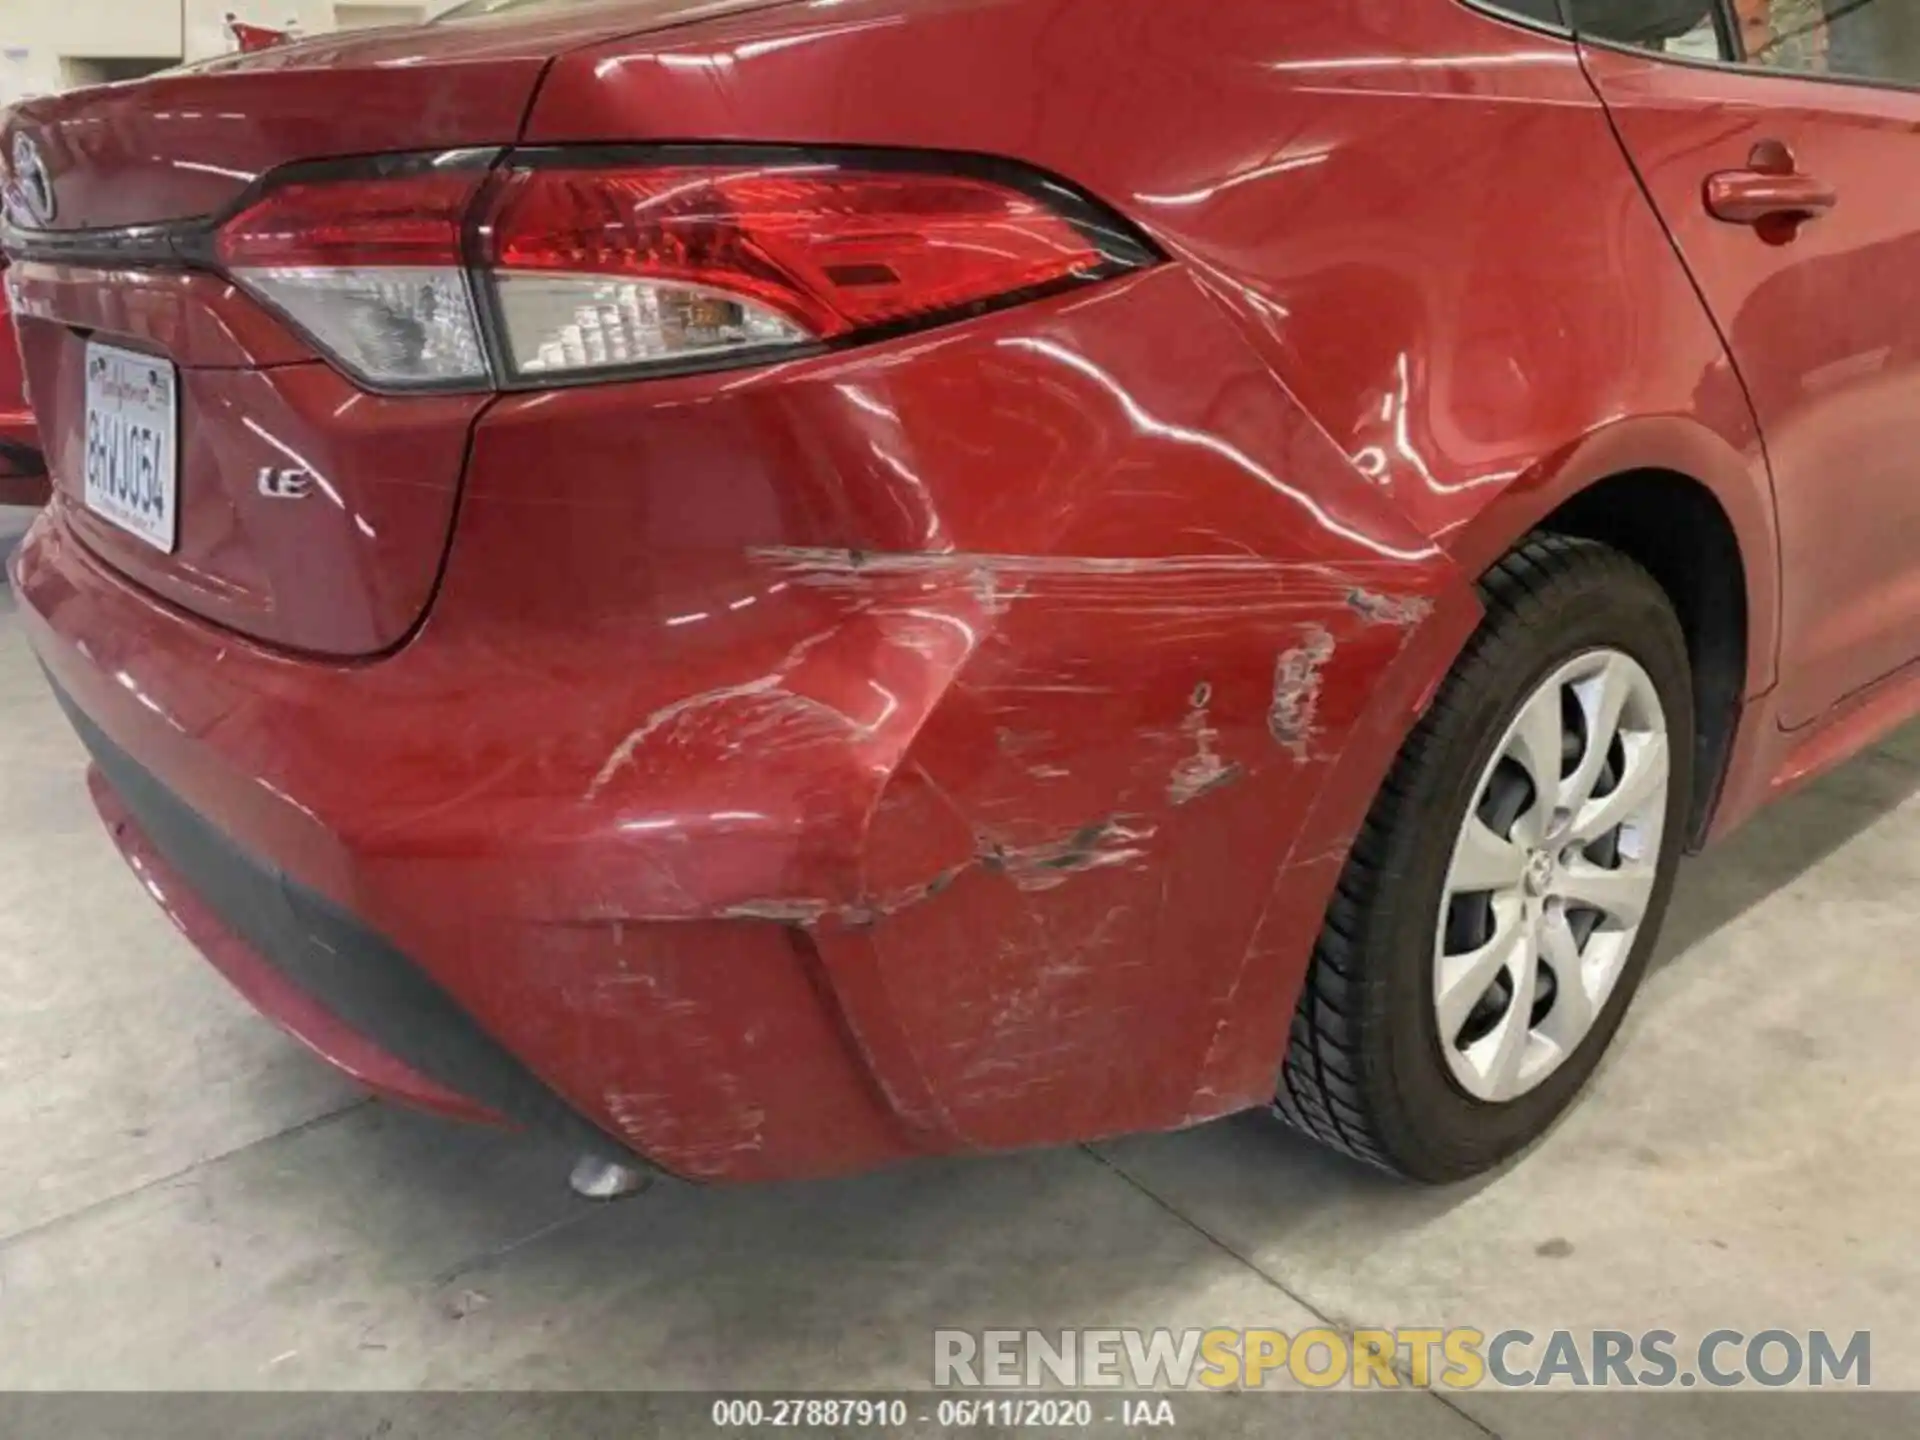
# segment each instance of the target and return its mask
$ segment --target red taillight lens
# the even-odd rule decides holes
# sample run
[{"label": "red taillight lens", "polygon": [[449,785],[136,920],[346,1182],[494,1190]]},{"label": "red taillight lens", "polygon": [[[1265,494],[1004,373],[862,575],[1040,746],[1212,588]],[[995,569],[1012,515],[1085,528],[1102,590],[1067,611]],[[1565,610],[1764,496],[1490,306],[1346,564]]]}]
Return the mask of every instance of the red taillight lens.
[{"label": "red taillight lens", "polygon": [[469,386],[487,381],[491,374],[463,259],[462,241],[466,219],[489,172],[470,165],[379,177],[303,180],[281,185],[222,225],[215,238],[215,255],[232,277],[285,313],[348,370],[379,389]]},{"label": "red taillight lens", "polygon": [[484,171],[465,170],[373,178],[289,183],[274,190],[226,223],[217,236],[217,256],[228,269],[324,267],[459,267],[462,263],[462,232],[471,204],[486,176]]},{"label": "red taillight lens", "polygon": [[[383,388],[467,385],[497,376],[517,384],[749,362],[942,320],[1147,263],[1151,254],[1120,225],[1064,187],[1006,169],[963,173],[759,154],[671,162],[659,149],[643,161],[592,164],[567,151],[541,153],[492,172],[470,155],[387,164],[386,174],[321,173],[290,177],[219,228],[214,253],[227,272],[286,313],[354,373]],[[488,302],[494,355],[483,337],[477,298]]]},{"label": "red taillight lens", "polygon": [[958,309],[1099,270],[1107,259],[1087,237],[1037,198],[984,180],[935,174],[862,172],[793,164],[779,167],[521,171],[509,180],[491,224],[491,262],[502,273],[557,272],[687,283],[748,298],[784,315],[819,339],[831,339]]}]

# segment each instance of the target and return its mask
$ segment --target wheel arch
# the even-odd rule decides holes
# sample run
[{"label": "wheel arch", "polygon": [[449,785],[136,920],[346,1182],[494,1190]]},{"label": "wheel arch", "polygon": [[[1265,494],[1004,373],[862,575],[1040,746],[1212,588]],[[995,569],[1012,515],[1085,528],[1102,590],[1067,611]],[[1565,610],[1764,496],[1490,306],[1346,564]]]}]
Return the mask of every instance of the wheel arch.
[{"label": "wheel arch", "polygon": [[1747,454],[1695,419],[1654,417],[1620,421],[1596,431],[1521,478],[1446,539],[1447,548],[1466,575],[1482,576],[1529,533],[1544,529],[1606,542],[1645,565],[1670,595],[1686,629],[1696,684],[1696,776],[1689,830],[1693,845],[1703,843],[1737,752],[1737,735],[1747,701],[1769,692],[1778,681],[1780,606],[1779,541],[1769,478],[1757,445]]},{"label": "wheel arch", "polygon": [[1688,814],[1688,838],[1696,847],[1706,836],[1732,752],[1741,712],[1752,641],[1746,568],[1732,521],[1709,488],[1675,470],[1643,469],[1610,476],[1579,492],[1541,521],[1541,530],[1602,542],[1628,556],[1649,571],[1671,600],[1685,633],[1694,682],[1694,779]]},{"label": "wheel arch", "polygon": [[1663,476],[1667,485],[1701,495],[1731,535],[1740,567],[1747,627],[1742,699],[1770,691],[1778,680],[1780,587],[1778,531],[1769,475],[1757,445],[1746,454],[1697,420],[1670,416],[1625,419],[1592,432],[1525,473],[1441,540],[1465,575],[1482,576],[1531,530],[1550,528],[1566,513],[1586,517],[1618,493],[1608,488],[1641,476]]}]

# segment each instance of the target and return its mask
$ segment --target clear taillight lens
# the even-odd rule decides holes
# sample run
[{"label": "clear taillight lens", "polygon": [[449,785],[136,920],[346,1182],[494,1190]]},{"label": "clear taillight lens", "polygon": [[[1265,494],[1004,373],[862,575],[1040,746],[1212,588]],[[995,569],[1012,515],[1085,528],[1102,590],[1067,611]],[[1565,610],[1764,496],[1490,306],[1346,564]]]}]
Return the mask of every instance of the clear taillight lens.
[{"label": "clear taillight lens", "polygon": [[281,311],[351,373],[380,389],[455,387],[487,381],[490,373],[462,249],[463,226],[486,172],[467,169],[376,178],[293,183],[280,187],[221,227],[216,243],[216,255],[231,277]]},{"label": "clear taillight lens", "polygon": [[790,157],[590,164],[565,151],[540,153],[491,172],[468,155],[452,163],[387,163],[386,173],[328,172],[279,184],[217,231],[216,259],[233,278],[279,310],[355,376],[380,389],[460,388],[498,381],[514,386],[763,361],[935,323],[1147,264],[1153,255],[1121,225],[1070,191],[1022,173],[953,174],[912,164],[898,170]]},{"label": "clear taillight lens", "polygon": [[333,270],[308,267],[235,270],[235,278],[283,312],[351,372],[383,388],[427,388],[485,380],[489,373],[465,274],[459,270],[358,267]]},{"label": "clear taillight lens", "polygon": [[519,274],[505,271],[495,277],[505,346],[513,372],[524,377],[716,358],[732,353],[810,345],[817,337],[784,315],[748,299],[693,284],[628,280],[584,274]]}]

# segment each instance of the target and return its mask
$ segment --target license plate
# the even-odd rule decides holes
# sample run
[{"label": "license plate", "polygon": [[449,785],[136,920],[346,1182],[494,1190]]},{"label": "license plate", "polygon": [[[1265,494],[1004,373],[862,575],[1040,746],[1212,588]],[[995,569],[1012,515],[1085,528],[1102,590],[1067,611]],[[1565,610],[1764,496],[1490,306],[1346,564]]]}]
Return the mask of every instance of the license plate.
[{"label": "license plate", "polygon": [[89,346],[86,358],[86,434],[83,498],[91,511],[157,549],[171,554],[177,546],[177,478],[178,378],[171,362],[97,343]]}]

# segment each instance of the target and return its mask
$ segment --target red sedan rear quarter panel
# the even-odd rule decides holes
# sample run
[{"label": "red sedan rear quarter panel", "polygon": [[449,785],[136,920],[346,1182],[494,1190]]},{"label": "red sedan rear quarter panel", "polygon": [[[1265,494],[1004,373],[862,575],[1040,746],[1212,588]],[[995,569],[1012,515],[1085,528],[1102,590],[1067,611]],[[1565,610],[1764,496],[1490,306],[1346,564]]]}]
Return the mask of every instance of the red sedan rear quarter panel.
[{"label": "red sedan rear quarter panel", "polygon": [[1104,0],[849,0],[826,13],[801,5],[583,50],[558,60],[528,120],[530,142],[746,137],[803,144],[880,143],[1009,156],[1068,177],[1136,220],[1232,312],[1276,379],[1404,521],[1479,574],[1532,523],[1596,480],[1632,469],[1670,469],[1711,489],[1741,540],[1750,588],[1749,694],[1771,687],[1776,662],[1777,548],[1769,483],[1755,420],[1721,341],[1664,229],[1640,189],[1570,43],[1444,0],[1300,6],[1243,2],[1188,6]]}]

